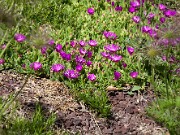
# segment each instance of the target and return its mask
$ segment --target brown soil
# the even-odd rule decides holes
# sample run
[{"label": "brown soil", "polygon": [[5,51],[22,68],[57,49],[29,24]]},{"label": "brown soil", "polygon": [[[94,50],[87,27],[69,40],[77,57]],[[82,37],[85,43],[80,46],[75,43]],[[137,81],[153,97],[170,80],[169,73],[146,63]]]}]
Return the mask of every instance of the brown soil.
[{"label": "brown soil", "polygon": [[[34,108],[36,103],[40,103],[47,112],[54,112],[57,114],[57,118],[54,129],[56,133],[54,134],[63,134],[62,130],[70,133],[68,134],[74,134],[78,132],[83,135],[160,135],[169,134],[166,128],[160,126],[154,121],[146,116],[145,108],[154,98],[153,92],[147,90],[146,92],[142,93],[134,93],[133,97],[124,92],[115,90],[108,92],[109,100],[112,105],[112,116],[106,119],[97,117],[92,111],[88,110],[83,103],[76,101],[70,94],[68,89],[63,83],[59,82],[51,81],[47,79],[34,77],[30,77],[29,81],[18,98],[21,104],[21,108],[17,110],[21,117],[30,117],[35,108]],[[25,76],[11,71],[2,71],[0,74],[0,96],[6,99],[10,92],[19,90],[23,84]]]}]

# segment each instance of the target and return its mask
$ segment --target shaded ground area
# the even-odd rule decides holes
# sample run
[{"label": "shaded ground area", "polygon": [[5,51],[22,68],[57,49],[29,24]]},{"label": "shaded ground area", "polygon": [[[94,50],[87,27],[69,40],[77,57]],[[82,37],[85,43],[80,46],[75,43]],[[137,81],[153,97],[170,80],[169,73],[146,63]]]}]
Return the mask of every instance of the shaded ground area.
[{"label": "shaded ground area", "polygon": [[[57,118],[56,123],[54,129],[56,132],[56,134],[63,134],[62,130],[60,132],[60,129],[67,131],[71,134],[78,132],[83,135],[139,135],[160,135],[169,134],[166,129],[162,127],[146,116],[145,115],[145,108],[149,102],[153,100],[154,96],[152,91],[147,91],[142,94],[135,93],[134,96],[129,96],[126,92],[118,91],[109,91],[108,93],[110,102],[112,105],[112,116],[107,119],[103,118],[99,118],[93,113],[82,103],[78,102],[69,94],[69,90],[67,88],[63,83],[59,82],[53,82],[47,79],[41,78],[37,78],[31,77],[28,82],[23,91],[19,96],[18,100],[19,100],[22,106],[19,110],[17,110],[20,115],[24,117],[30,117],[30,116],[34,110],[35,103],[39,102],[48,112],[54,112],[57,114]],[[10,92],[18,90],[23,84],[25,77],[12,71],[2,71],[0,74],[0,96],[3,96],[5,99]]]}]

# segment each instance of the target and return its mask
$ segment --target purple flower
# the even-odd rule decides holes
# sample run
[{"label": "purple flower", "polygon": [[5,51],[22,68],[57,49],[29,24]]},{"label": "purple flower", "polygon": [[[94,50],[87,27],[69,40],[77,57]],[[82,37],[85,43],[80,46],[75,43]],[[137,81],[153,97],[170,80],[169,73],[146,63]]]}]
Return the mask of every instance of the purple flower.
[{"label": "purple flower", "polygon": [[89,8],[88,7],[87,12],[89,15],[93,15],[95,11],[93,8]]},{"label": "purple flower", "polygon": [[168,9],[170,10],[166,10],[162,13],[167,17],[170,17],[175,16],[177,12],[174,10]]},{"label": "purple flower", "polygon": [[82,55],[84,55],[88,52],[83,48],[79,48],[79,53]]},{"label": "purple flower", "polygon": [[91,81],[95,81],[96,80],[96,76],[93,74],[88,73],[88,74],[87,78]]},{"label": "purple flower", "polygon": [[130,46],[128,46],[127,49],[128,52],[131,56],[134,52],[134,48]]},{"label": "purple flower", "polygon": [[107,58],[111,55],[107,52],[101,52],[101,55],[106,58]]},{"label": "purple flower", "polygon": [[41,69],[42,68],[42,64],[39,62],[34,62],[30,64],[30,68],[34,69],[35,71]]},{"label": "purple flower", "polygon": [[157,32],[155,30],[151,29],[149,32],[149,35],[154,38],[157,37]]},{"label": "purple flower", "polygon": [[132,13],[136,12],[136,8],[132,7],[129,7],[128,11],[131,13]]},{"label": "purple flower", "polygon": [[45,46],[41,48],[41,52],[43,55],[46,54],[47,50],[47,47]]},{"label": "purple flower", "polygon": [[116,5],[115,10],[120,12],[121,10],[122,12],[122,7],[121,6],[117,6]]},{"label": "purple flower", "polygon": [[75,41],[71,41],[70,43],[71,47],[75,48],[74,47],[76,46],[77,42]]},{"label": "purple flower", "polygon": [[65,69],[65,68],[66,67],[61,64],[53,64],[51,68],[51,71],[55,72],[59,72]]},{"label": "purple flower", "polygon": [[71,59],[71,54],[68,54],[62,50],[60,52],[61,57],[65,60],[70,61]]},{"label": "purple flower", "polygon": [[97,46],[97,41],[95,40],[91,40],[87,43],[91,46]]},{"label": "purple flower", "polygon": [[79,44],[82,48],[83,47],[86,45],[86,42],[82,40],[80,42],[79,40]]},{"label": "purple flower", "polygon": [[147,17],[149,18],[147,19],[151,19],[150,20],[154,18],[155,14],[153,13],[149,13]]},{"label": "purple flower", "polygon": [[69,69],[64,72],[64,76],[70,79],[75,79],[79,77],[79,73],[75,70],[71,70]]},{"label": "purple flower", "polygon": [[82,57],[77,55],[75,58],[76,63],[79,64],[83,64],[87,61]]},{"label": "purple flower", "polygon": [[115,52],[121,49],[118,45],[113,44],[109,44],[109,45],[104,46],[104,49],[111,52]]},{"label": "purple flower", "polygon": [[117,36],[114,32],[108,31],[104,31],[103,34],[106,38],[112,40],[116,40]]},{"label": "purple flower", "polygon": [[26,68],[26,64],[22,64],[22,68],[26,69],[24,68]]},{"label": "purple flower", "polygon": [[109,58],[114,62],[119,62],[122,58],[122,56],[120,55],[114,54],[116,55],[111,55]]},{"label": "purple flower", "polygon": [[131,19],[136,23],[139,23],[140,21],[140,17],[139,16],[135,16]]},{"label": "purple flower", "polygon": [[26,36],[22,34],[17,33],[16,35],[15,33],[14,39],[18,42],[22,42],[26,40]]},{"label": "purple flower", "polygon": [[5,60],[1,58],[0,59],[0,65],[3,65],[5,62]]},{"label": "purple flower", "polygon": [[157,23],[155,27],[157,29],[159,29],[159,25]]},{"label": "purple flower", "polygon": [[48,41],[49,46],[50,45],[54,45],[55,43],[56,42],[52,39]]},{"label": "purple flower", "polygon": [[88,50],[87,53],[87,57],[90,58],[92,57],[92,51]]},{"label": "purple flower", "polygon": [[80,72],[83,68],[83,66],[79,64],[76,66],[76,71]]},{"label": "purple flower", "polygon": [[165,61],[167,60],[166,56],[164,56],[166,55],[162,56],[162,60]]},{"label": "purple flower", "polygon": [[3,49],[7,48],[6,47],[6,44],[4,44],[0,47]]},{"label": "purple flower", "polygon": [[145,1],[146,0],[136,0],[141,4],[143,4]]},{"label": "purple flower", "polygon": [[173,63],[177,62],[176,58],[173,56],[172,55],[169,59],[169,63]]},{"label": "purple flower", "polygon": [[65,60],[70,61],[71,59],[71,54],[66,54],[65,56]]},{"label": "purple flower", "polygon": [[110,4],[113,6],[115,6],[115,2],[114,1]]},{"label": "purple flower", "polygon": [[159,4],[159,10],[164,11],[166,8],[166,6],[162,4]]},{"label": "purple flower", "polygon": [[133,71],[133,72],[130,73],[130,75],[132,78],[136,78],[138,76],[138,72]]},{"label": "purple flower", "polygon": [[168,46],[169,42],[169,40],[167,39],[161,39],[160,41],[160,45]]},{"label": "purple flower", "polygon": [[131,1],[130,3],[131,7],[137,8],[140,7],[140,3],[139,2],[135,0],[136,1]]},{"label": "purple flower", "polygon": [[92,60],[91,62],[90,60],[86,62],[86,64],[89,68],[90,65],[92,65]]},{"label": "purple flower", "polygon": [[122,62],[122,65],[125,69],[127,66],[128,65],[124,62]]},{"label": "purple flower", "polygon": [[121,73],[117,71],[114,71],[114,80],[118,80],[121,76]]},{"label": "purple flower", "polygon": [[148,26],[142,26],[142,32],[147,33],[152,29]]},{"label": "purple flower", "polygon": [[57,44],[55,47],[56,51],[60,53],[62,49],[62,45],[61,44]]},{"label": "purple flower", "polygon": [[161,23],[164,23],[166,19],[164,18],[166,17],[161,17],[160,20]]}]

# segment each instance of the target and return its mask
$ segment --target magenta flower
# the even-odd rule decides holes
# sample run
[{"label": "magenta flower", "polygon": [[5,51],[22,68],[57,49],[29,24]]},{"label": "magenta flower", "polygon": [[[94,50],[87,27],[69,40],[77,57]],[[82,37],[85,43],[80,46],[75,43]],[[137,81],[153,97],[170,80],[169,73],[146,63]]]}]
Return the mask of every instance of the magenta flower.
[{"label": "magenta flower", "polygon": [[60,52],[61,57],[65,60],[70,61],[71,59],[71,54],[68,54],[62,50]]},{"label": "magenta flower", "polygon": [[86,54],[88,58],[91,58],[93,54],[92,51],[88,50]]},{"label": "magenta flower", "polygon": [[109,45],[104,46],[104,49],[111,52],[115,52],[121,49],[118,45],[113,44],[109,44]]},{"label": "magenta flower", "polygon": [[122,65],[125,69],[127,66],[128,65],[124,62],[122,62]]},{"label": "magenta flower", "polygon": [[136,78],[138,76],[138,72],[133,71],[133,72],[130,73],[130,75],[132,78]]},{"label": "magenta flower", "polygon": [[114,62],[119,62],[122,58],[122,56],[120,55],[114,54],[116,55],[111,55],[109,58]]},{"label": "magenta flower", "polygon": [[55,41],[52,39],[48,41],[48,44],[52,46],[53,45],[55,44]]},{"label": "magenta flower", "polygon": [[128,11],[131,13],[132,13],[136,12],[136,8],[132,7],[129,7]]},{"label": "magenta flower", "polygon": [[74,47],[76,46],[77,42],[75,41],[71,41],[70,43],[71,47],[75,48]]},{"label": "magenta flower", "polygon": [[93,8],[89,8],[88,7],[87,12],[89,15],[93,15],[95,11]]},{"label": "magenta flower", "polygon": [[65,56],[65,60],[70,61],[71,59],[71,54],[66,54]]},{"label": "magenta flower", "polygon": [[87,61],[82,57],[77,55],[75,58],[76,63],[78,64],[82,64],[82,65]]},{"label": "magenta flower", "polygon": [[108,31],[104,31],[103,34],[106,38],[112,40],[116,40],[117,36],[114,32]]},{"label": "magenta flower", "polygon": [[95,40],[91,40],[87,43],[91,46],[97,46],[97,41]]},{"label": "magenta flower", "polygon": [[118,80],[121,76],[121,73],[117,71],[114,71],[114,80]]},{"label": "magenta flower", "polygon": [[148,26],[142,26],[142,32],[147,33],[152,29]]},{"label": "magenta flower", "polygon": [[71,70],[69,69],[64,72],[64,76],[70,79],[75,79],[79,77],[79,73],[75,70]]},{"label": "magenta flower", "polygon": [[45,46],[41,48],[41,52],[43,55],[47,53],[47,47]]},{"label": "magenta flower", "polygon": [[3,65],[5,62],[5,60],[1,58],[0,59],[0,65]]},{"label": "magenta flower", "polygon": [[115,6],[115,2],[114,1],[110,4],[113,6]]},{"label": "magenta flower", "polygon": [[162,56],[162,60],[165,61],[167,60],[166,56],[164,56],[166,55]]},{"label": "magenta flower", "polygon": [[61,64],[53,64],[51,68],[51,71],[55,72],[59,72],[65,69],[65,68],[66,67]]},{"label": "magenta flower", "polygon": [[60,53],[62,49],[62,45],[61,44],[57,44],[55,47],[55,50]]},{"label": "magenta flower", "polygon": [[34,69],[35,71],[41,69],[42,68],[42,64],[39,62],[34,62],[30,64],[30,68]]},{"label": "magenta flower", "polygon": [[111,55],[107,52],[101,52],[101,55],[106,58],[107,58]]},{"label": "magenta flower", "polygon": [[154,13],[149,13],[147,17],[149,20],[153,19],[155,15]]},{"label": "magenta flower", "polygon": [[156,29],[159,29],[159,25],[157,23],[155,26]]},{"label": "magenta flower", "polygon": [[140,7],[140,2],[139,2],[136,0],[130,2],[130,6],[136,8]]},{"label": "magenta flower", "polygon": [[159,10],[164,11],[166,8],[166,6],[162,4],[159,4]]},{"label": "magenta flower", "polygon": [[121,6],[117,6],[116,5],[115,10],[119,12],[122,11],[122,7]]},{"label": "magenta flower", "polygon": [[26,69],[24,68],[26,68],[26,64],[22,64],[22,68]]},{"label": "magenta flower", "polygon": [[171,17],[175,16],[177,12],[174,10],[168,9],[170,10],[166,10],[162,13],[167,17]]},{"label": "magenta flower", "polygon": [[14,38],[16,41],[21,43],[22,42],[26,40],[26,36],[22,34],[16,33],[18,34],[15,34]]},{"label": "magenta flower", "polygon": [[131,19],[136,23],[139,23],[140,21],[140,17],[139,16],[135,16]]},{"label": "magenta flower", "polygon": [[7,48],[6,47],[6,44],[4,44],[0,47],[3,49]]},{"label": "magenta flower", "polygon": [[164,23],[166,19],[165,17],[161,17],[160,20],[161,23]]},{"label": "magenta flower", "polygon": [[88,51],[83,48],[79,48],[79,52],[81,55],[85,55],[87,52]]},{"label": "magenta flower", "polygon": [[91,62],[90,60],[86,62],[86,64],[89,68],[90,65],[92,65],[92,60]]},{"label": "magenta flower", "polygon": [[91,81],[95,81],[96,80],[96,76],[93,74],[88,73],[88,74],[87,78]]},{"label": "magenta flower", "polygon": [[83,68],[83,66],[79,64],[76,66],[76,71],[80,72]]},{"label": "magenta flower", "polygon": [[79,44],[82,48],[83,47],[86,45],[86,42],[82,40],[80,42],[79,40]]},{"label": "magenta flower", "polygon": [[149,32],[149,35],[154,38],[157,37],[157,32],[155,30],[151,29]]},{"label": "magenta flower", "polygon": [[127,49],[128,52],[131,56],[134,52],[134,48],[130,46],[128,46]]}]

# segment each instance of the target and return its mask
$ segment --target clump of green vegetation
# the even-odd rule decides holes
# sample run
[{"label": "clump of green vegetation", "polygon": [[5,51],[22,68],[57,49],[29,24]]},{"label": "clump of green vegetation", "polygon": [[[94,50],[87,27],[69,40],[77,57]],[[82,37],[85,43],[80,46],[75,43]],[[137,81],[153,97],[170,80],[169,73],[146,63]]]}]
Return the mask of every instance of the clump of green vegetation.
[{"label": "clump of green vegetation", "polygon": [[[30,74],[47,77],[53,80],[63,81],[76,95],[93,109],[97,111],[101,116],[106,117],[110,115],[111,111],[106,91],[107,86],[113,86],[118,89],[122,89],[123,84],[127,83],[135,86],[131,91],[144,89],[146,83],[150,83],[155,91],[156,96],[161,95],[161,99],[168,100],[166,108],[170,107],[168,101],[174,101],[173,105],[177,106],[177,97],[179,97],[179,67],[180,55],[179,49],[180,39],[179,28],[174,29],[170,27],[172,20],[176,17],[177,11],[168,7],[158,0],[153,1],[147,1],[140,3],[136,0],[132,1],[116,1],[111,3],[110,1],[103,1],[71,0],[66,1],[52,0],[35,2],[30,0],[13,0],[11,3],[10,0],[5,0],[2,2],[7,8],[3,12],[7,10],[17,14],[19,19],[18,24],[10,30],[7,37],[3,36],[0,44],[7,45],[5,49],[0,49],[0,69],[12,68],[21,73]],[[156,118],[160,117],[162,122],[168,122],[156,113]],[[2,21],[5,22],[7,19],[3,17]],[[172,110],[172,114],[177,112]],[[133,92],[128,93],[133,95]]]},{"label": "clump of green vegetation", "polygon": [[[34,113],[32,117],[32,118],[29,119],[20,117],[13,117],[13,114],[12,116],[7,118],[2,121],[1,122],[2,124],[0,128],[0,134],[3,135],[53,135],[53,131],[52,128],[55,122],[56,118],[54,114],[50,114],[50,116],[45,116],[40,105],[37,105]],[[7,115],[5,116],[7,117]]]}]

